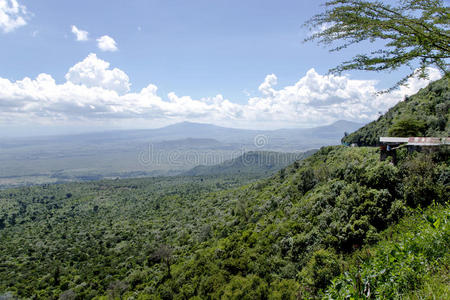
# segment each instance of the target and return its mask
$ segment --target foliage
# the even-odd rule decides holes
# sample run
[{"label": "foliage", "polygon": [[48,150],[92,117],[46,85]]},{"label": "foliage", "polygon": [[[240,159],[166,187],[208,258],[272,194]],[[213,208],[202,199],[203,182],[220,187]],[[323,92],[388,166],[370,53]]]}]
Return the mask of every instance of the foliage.
[{"label": "foliage", "polygon": [[22,298],[36,297],[45,298],[65,297],[90,298],[103,296],[146,299],[211,298],[294,299],[298,296],[320,296],[332,278],[340,273],[349,255],[364,245],[376,243],[380,238],[379,233],[402,217],[408,205],[425,207],[430,201],[406,197],[417,192],[416,176],[426,176],[420,184],[425,190],[422,194],[431,194],[436,202],[444,203],[448,197],[448,163],[441,157],[405,156],[397,167],[379,160],[378,150],[372,148],[325,147],[305,160],[293,164],[269,178],[238,187],[246,178],[231,176],[153,178],[41,186],[0,191],[0,216],[4,225],[0,232],[0,293],[11,292]]},{"label": "foliage", "polygon": [[439,201],[439,199],[448,199],[449,192],[450,170],[449,166],[442,165],[438,166],[434,163],[431,156],[420,153],[422,154],[417,154],[412,157],[402,165],[402,171],[404,175],[402,182],[403,197],[407,205],[411,207],[425,207],[429,205],[433,202]]},{"label": "foliage", "polygon": [[423,133],[426,126],[424,122],[416,119],[410,116],[405,116],[398,120],[394,121],[388,132],[388,135],[394,137],[402,137],[421,136]]},{"label": "foliage", "polygon": [[[418,126],[415,127],[425,136],[434,137],[450,136],[450,78],[446,77],[432,83],[414,95],[406,98],[393,107],[385,114],[377,120],[370,123],[347,136],[343,137],[342,142],[349,144],[355,143],[361,146],[373,146],[378,145],[380,136],[389,136],[389,131],[394,123],[405,118],[416,120]],[[421,124],[425,124],[424,129]]]},{"label": "foliage", "polygon": [[419,295],[428,294],[427,298],[442,299],[447,298],[450,292],[449,270],[450,256],[448,250],[450,246],[450,206],[437,206],[424,212],[412,212],[412,216],[406,218],[398,225],[388,230],[384,235],[383,241],[373,247],[367,247],[355,253],[352,263],[347,271],[335,279],[327,291],[324,298],[333,299],[408,299],[422,298]]},{"label": "foliage", "polygon": [[[330,45],[337,41],[342,43],[332,48],[331,51],[339,51],[352,45],[367,41],[372,43],[379,40],[385,42],[382,48],[366,54],[360,54],[336,67],[331,71],[338,72],[349,70],[367,70],[371,71],[394,70],[404,65],[411,67],[418,61],[421,76],[426,77],[426,67],[432,65],[437,66],[444,74],[449,74],[447,61],[450,56],[449,8],[439,0],[405,0],[388,3],[382,1],[362,0],[334,0],[325,2],[326,11],[315,16],[306,23],[314,33],[305,40],[318,40],[320,44]],[[418,72],[413,71],[410,75],[403,79],[399,84],[405,82],[407,78]]]},{"label": "foliage", "polygon": [[215,177],[177,177],[124,180],[110,180],[96,182],[38,186],[0,191],[0,218],[4,226],[0,230],[0,294],[9,290],[21,298],[36,296],[42,298],[68,297],[74,294],[80,299],[103,295],[117,296],[133,290],[142,290],[146,285],[157,284],[169,277],[169,268],[176,258],[172,251],[174,247],[180,253],[189,253],[201,241],[201,224],[215,224],[214,217],[221,218],[221,206],[211,200],[213,196],[205,195],[237,186],[249,181],[246,176]]},{"label": "foliage", "polygon": [[309,287],[315,293],[314,289],[318,290],[326,288],[331,280],[336,276],[340,274],[339,261],[337,256],[333,253],[328,250],[321,249],[314,252],[311,258],[307,264],[299,275],[303,280],[305,285]]}]

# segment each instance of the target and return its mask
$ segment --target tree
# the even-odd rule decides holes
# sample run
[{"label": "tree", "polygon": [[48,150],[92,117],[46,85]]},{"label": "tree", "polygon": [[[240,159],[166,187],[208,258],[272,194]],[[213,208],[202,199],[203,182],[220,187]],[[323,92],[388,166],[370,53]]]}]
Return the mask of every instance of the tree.
[{"label": "tree", "polygon": [[53,273],[53,282],[54,286],[58,286],[60,282],[60,267],[59,263],[58,263]]},{"label": "tree", "polygon": [[117,280],[115,281],[110,283],[107,291],[110,299],[117,299],[117,298],[121,299],[122,294],[128,289],[128,285],[125,282]]},{"label": "tree", "polygon": [[424,122],[417,119],[411,116],[407,116],[398,120],[391,126],[389,130],[388,135],[394,137],[405,137],[418,136],[424,133],[426,129],[426,126]]},{"label": "tree", "polygon": [[[339,260],[336,254],[331,250],[319,249],[313,253],[311,258],[307,264],[302,270],[299,274],[299,276],[303,282],[304,287],[308,287],[311,290],[316,291],[323,289],[329,285],[331,281],[335,276],[339,275],[340,271]],[[303,292],[307,291],[308,289],[304,289]]]},{"label": "tree", "polygon": [[172,249],[168,246],[163,244],[155,251],[154,251],[152,255],[152,259],[155,261],[164,263],[166,265],[167,273],[167,278],[171,278],[171,271],[170,267],[172,262]]},{"label": "tree", "polygon": [[411,68],[412,72],[397,83],[394,87],[404,84],[408,78],[418,74],[422,78],[427,77],[427,66],[437,66],[445,76],[449,76],[450,40],[450,8],[445,6],[441,0],[396,0],[396,5],[386,4],[381,1],[365,0],[334,0],[325,2],[326,11],[316,15],[304,24],[313,32],[305,41],[316,41],[320,44],[330,46],[337,41],[342,43],[331,48],[330,52],[339,51],[353,45],[366,41],[373,42],[380,40],[386,42],[385,47],[366,54],[360,54],[330,70],[333,74],[348,70],[367,70],[371,71],[394,70],[405,65]]},{"label": "tree", "polygon": [[77,297],[76,293],[72,290],[71,291],[70,289],[65,291],[60,295],[59,299],[62,300],[75,300]]}]

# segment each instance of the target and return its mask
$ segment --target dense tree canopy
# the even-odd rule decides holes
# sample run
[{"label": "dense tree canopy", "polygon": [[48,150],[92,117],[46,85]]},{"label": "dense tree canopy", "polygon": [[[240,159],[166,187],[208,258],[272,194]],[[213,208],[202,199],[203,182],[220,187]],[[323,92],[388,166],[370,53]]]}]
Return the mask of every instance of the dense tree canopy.
[{"label": "dense tree canopy", "polygon": [[389,136],[400,137],[404,137],[417,136],[422,135],[426,127],[426,124],[422,121],[415,119],[411,116],[408,116],[398,120],[393,124],[389,130]]},{"label": "dense tree canopy", "polygon": [[[0,190],[0,259],[0,300],[11,294],[20,298],[53,299],[295,299],[316,299],[323,295],[334,278],[347,270],[353,250],[378,242],[382,232],[414,207],[424,208],[433,203],[445,205],[449,194],[449,165],[441,155],[418,154],[408,155],[406,149],[399,150],[399,163],[395,165],[379,160],[378,148],[333,146],[323,148],[310,157],[289,166],[271,177],[242,186],[247,178],[237,175],[147,178],[36,186],[18,189]],[[399,255],[382,252],[379,256],[394,259],[383,278],[383,265],[373,261],[376,268],[367,266],[364,275],[381,299],[390,299],[391,290],[405,293],[437,276],[428,266],[437,265],[448,266],[449,227],[437,226],[430,233],[434,242],[425,248],[440,250],[433,254],[421,250],[428,239],[422,236],[420,244],[407,252],[407,265]],[[353,286],[354,282],[343,276],[331,291],[332,299],[343,299],[345,292],[340,287]],[[369,272],[373,268],[376,272],[376,278]],[[352,294],[362,294],[359,289]]]},{"label": "dense tree canopy", "polygon": [[372,71],[393,70],[405,65],[414,70],[397,84],[404,83],[406,79],[418,73],[422,76],[427,76],[426,66],[437,66],[447,77],[449,73],[448,60],[450,56],[450,9],[444,5],[441,0],[395,0],[396,5],[388,4],[382,1],[362,0],[336,0],[325,2],[326,11],[316,15],[305,24],[313,32],[305,41],[317,40],[319,44],[331,45],[336,42],[340,43],[331,47],[331,51],[339,51],[351,45],[367,41],[372,42],[380,40],[385,41],[385,46],[366,54],[360,54],[330,70],[337,73],[347,70],[367,70]]}]

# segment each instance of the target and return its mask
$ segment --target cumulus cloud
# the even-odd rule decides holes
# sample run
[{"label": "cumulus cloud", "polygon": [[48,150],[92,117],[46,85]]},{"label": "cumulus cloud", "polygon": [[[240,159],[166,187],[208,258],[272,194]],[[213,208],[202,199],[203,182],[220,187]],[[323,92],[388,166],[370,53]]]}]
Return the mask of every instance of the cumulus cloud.
[{"label": "cumulus cloud", "polygon": [[[130,92],[129,78],[125,72],[117,68],[111,69],[109,63],[100,59],[94,54],[90,54],[87,58],[73,66],[67,73],[65,83],[59,84],[49,74],[41,74],[34,79],[27,78],[13,82],[0,77],[0,123],[14,122],[19,123],[27,122],[50,123],[60,120],[66,122],[84,120],[85,123],[112,121],[144,124],[148,122],[152,124],[186,120],[204,122],[212,122],[222,125],[261,128],[265,124],[268,128],[281,127],[310,127],[327,124],[340,119],[367,122],[377,118],[379,110],[383,112],[403,99],[405,95],[411,95],[427,85],[429,81],[414,78],[410,79],[407,86],[388,94],[377,95],[376,81],[352,79],[346,76],[322,75],[311,69],[294,84],[276,88],[277,79],[274,74],[268,75],[259,88],[260,96],[249,98],[246,104],[234,103],[220,95],[198,99],[170,93],[165,97],[159,96],[157,86],[150,84],[138,92]],[[430,80],[436,80],[441,76],[438,70],[430,69]]]},{"label": "cumulus cloud", "polygon": [[264,95],[272,95],[274,92],[273,86],[276,85],[278,80],[275,74],[269,74],[271,75],[267,75],[264,81],[259,87],[259,91]]},{"label": "cumulus cloud", "polygon": [[77,28],[75,25],[72,25],[71,29],[73,34],[75,35],[77,41],[87,41],[88,39],[88,32]]},{"label": "cumulus cloud", "polygon": [[17,0],[0,0],[0,28],[4,33],[8,33],[14,30],[19,27],[26,25],[27,23],[25,19],[27,13],[26,6],[19,4]]},{"label": "cumulus cloud", "polygon": [[109,51],[114,52],[118,50],[116,43],[114,39],[107,35],[105,35],[97,39],[97,44],[99,49],[103,51]]},{"label": "cumulus cloud", "polygon": [[[341,119],[352,120],[358,122],[366,122],[377,118],[379,111],[384,112],[403,99],[405,95],[411,95],[427,85],[429,81],[416,78],[409,79],[408,85],[388,94],[377,95],[376,81],[351,79],[347,76],[321,75],[311,68],[300,80],[293,85],[287,86],[277,90],[273,87],[277,82],[276,75],[268,75],[259,88],[263,96],[250,98],[245,110],[247,119],[275,121],[306,126],[318,125],[335,121]],[[430,80],[437,80],[441,76],[438,70],[430,68]]]},{"label": "cumulus cloud", "polygon": [[77,85],[83,85],[87,87],[100,87],[108,90],[112,90],[118,93],[124,93],[129,91],[130,87],[129,78],[127,74],[118,68],[110,69],[110,64],[103,60],[97,58],[96,54],[91,53],[82,61],[71,67],[65,77],[67,81]]}]

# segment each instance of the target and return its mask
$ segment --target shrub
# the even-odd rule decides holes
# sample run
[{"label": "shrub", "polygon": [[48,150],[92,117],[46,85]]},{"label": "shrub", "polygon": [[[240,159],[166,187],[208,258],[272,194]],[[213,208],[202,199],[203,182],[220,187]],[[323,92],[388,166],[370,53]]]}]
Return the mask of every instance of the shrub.
[{"label": "shrub", "polygon": [[407,116],[397,120],[394,123],[390,128],[388,132],[389,136],[396,137],[402,137],[419,136],[425,132],[426,127],[426,123],[411,116]]},{"label": "shrub", "polygon": [[249,275],[246,277],[238,276],[234,276],[228,284],[224,287],[223,292],[221,299],[241,299],[245,300],[262,299],[266,299],[268,296],[268,286],[266,282],[262,279],[255,275]]},{"label": "shrub", "polygon": [[328,286],[333,278],[339,274],[340,274],[339,260],[336,254],[331,250],[320,249],[314,252],[311,258],[305,267],[298,275],[300,280],[306,288],[305,290],[318,291]]},{"label": "shrub", "polygon": [[[376,245],[374,249],[365,249],[355,254],[355,261],[350,267],[349,271],[334,279],[326,292],[326,299],[361,298],[394,299],[402,299],[405,293],[414,294],[410,291],[423,288],[424,284],[435,280],[434,273],[439,272],[438,265],[448,266],[449,262],[448,249],[450,245],[449,207],[438,207],[428,211],[423,215],[418,212],[404,220],[387,234],[384,241]],[[441,290],[447,283],[442,282],[435,288]],[[400,232],[392,237],[393,231]]]}]

